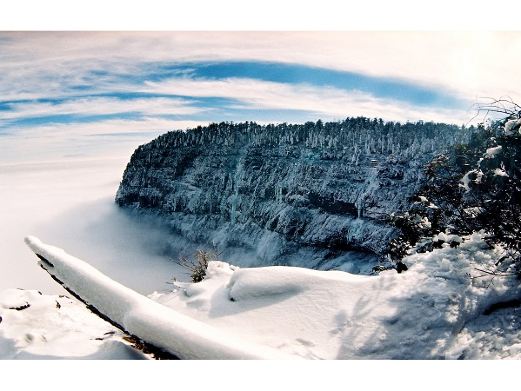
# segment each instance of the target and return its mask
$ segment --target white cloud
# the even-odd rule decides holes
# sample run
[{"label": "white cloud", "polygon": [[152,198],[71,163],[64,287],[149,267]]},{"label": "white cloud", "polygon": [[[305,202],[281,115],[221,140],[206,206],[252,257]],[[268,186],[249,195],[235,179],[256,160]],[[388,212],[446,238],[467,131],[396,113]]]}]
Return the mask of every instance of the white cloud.
[{"label": "white cloud", "polygon": [[[8,155],[17,159],[27,151],[28,139],[41,140],[41,150],[55,151],[55,144],[65,150],[65,144],[74,136],[74,148],[79,150],[85,145],[95,149],[94,143],[80,137],[93,134],[159,132],[198,125],[207,121],[171,121],[160,117],[166,114],[190,116],[207,109],[193,106],[183,99],[147,98],[120,100],[113,98],[75,98],[82,92],[69,87],[88,84],[88,94],[147,91],[201,97],[218,97],[236,99],[238,108],[277,110],[293,109],[313,112],[324,119],[335,119],[359,115],[404,121],[420,119],[461,123],[466,122],[475,113],[408,104],[363,93],[306,85],[295,85],[246,79],[203,80],[173,79],[139,86],[128,78],[140,74],[147,63],[162,61],[171,63],[193,61],[244,60],[281,61],[358,72],[365,74],[411,80],[422,85],[435,86],[470,100],[481,95],[497,96],[510,94],[515,99],[520,96],[517,88],[521,83],[520,63],[521,33],[411,33],[356,32],[340,33],[243,32],[239,33],[212,32],[206,33],[185,32],[159,33],[0,33],[0,100],[6,100],[67,97],[64,102],[55,104],[36,102],[14,104],[14,110],[0,111],[0,124],[4,129],[14,120],[33,116],[59,114],[93,115],[139,112],[145,117],[141,120],[106,120],[93,123],[49,124],[27,128],[8,128],[13,137],[3,135],[0,141],[5,160]],[[24,138],[15,148],[7,148],[5,142],[16,137]],[[91,74],[93,70],[104,70],[110,73]],[[31,153],[40,153],[36,142]],[[213,119],[211,110],[204,118]],[[114,73],[123,77],[114,79]]]},{"label": "white cloud", "polygon": [[138,112],[148,116],[157,115],[192,115],[209,109],[191,106],[189,102],[181,99],[157,98],[123,99],[103,97],[91,97],[83,98],[71,99],[56,103],[40,102],[24,102],[11,104],[10,110],[2,113],[2,119],[7,120],[20,119],[31,117],[59,115],[104,115],[133,112]]},{"label": "white cloud", "polygon": [[[60,90],[60,80],[64,79],[81,81],[81,77],[89,69],[98,68],[131,73],[136,64],[149,61],[252,60],[289,62],[364,73],[370,75],[399,78],[452,91],[470,100],[483,95],[492,96],[511,95],[519,100],[518,86],[521,85],[521,75],[518,70],[520,64],[521,32],[485,33],[481,32],[260,32],[156,32],[152,33],[29,33],[7,34],[12,40],[1,46],[0,81],[8,89],[14,83],[4,84],[9,79],[17,80],[19,93],[38,94],[43,86],[47,91]],[[45,78],[41,75],[52,75]]]},{"label": "white cloud", "polygon": [[108,157],[120,157],[124,160],[129,158],[132,153],[139,145],[150,141],[162,133],[173,130],[180,130],[208,124],[204,121],[181,121],[152,118],[144,118],[140,120],[107,120],[91,123],[49,124],[15,129],[14,133],[0,136],[0,166],[38,161],[61,160],[63,164],[71,159],[78,159]]},{"label": "white cloud", "polygon": [[20,128],[16,129],[17,133],[13,137],[21,136],[25,138],[62,137],[66,137],[88,135],[107,135],[120,132],[125,133],[162,132],[173,130],[183,130],[203,124],[207,124],[209,121],[177,120],[171,120],[152,117],[144,117],[146,118],[136,120],[116,119],[98,121],[90,123],[71,123],[49,124]]},{"label": "white cloud", "polygon": [[339,119],[351,116],[381,117],[387,120],[407,121],[428,120],[453,123],[458,122],[463,123],[469,120],[473,114],[462,111],[413,106],[405,103],[377,98],[363,92],[348,92],[330,87],[325,88],[306,85],[293,85],[247,79],[234,78],[219,80],[194,80],[181,78],[159,82],[147,82],[144,91],[152,93],[188,94],[200,97],[218,97],[238,99],[246,105],[238,108],[290,109],[314,112],[319,116],[329,119],[334,118]]}]

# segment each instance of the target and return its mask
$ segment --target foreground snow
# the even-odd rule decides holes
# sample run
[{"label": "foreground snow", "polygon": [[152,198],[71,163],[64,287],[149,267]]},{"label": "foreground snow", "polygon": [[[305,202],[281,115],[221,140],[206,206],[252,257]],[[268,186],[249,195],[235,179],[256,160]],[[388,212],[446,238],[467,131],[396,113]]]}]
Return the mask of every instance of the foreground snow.
[{"label": "foreground snow", "polygon": [[[501,249],[489,250],[479,234],[463,239],[458,248],[444,247],[425,254],[416,254],[405,259],[410,269],[401,275],[393,271],[382,272],[379,276],[361,276],[338,271],[319,271],[289,267],[272,267],[241,269],[222,262],[210,262],[205,280],[197,284],[179,283],[173,292],[151,294],[149,299],[111,280],[85,263],[52,246],[45,245],[35,238],[28,238],[27,243],[36,252],[51,262],[53,266],[42,264],[47,270],[90,304],[131,333],[182,358],[316,358],[324,359],[377,358],[405,359],[415,358],[521,358],[521,329],[518,308],[498,309],[485,316],[493,304],[520,298],[518,280],[506,278],[494,278],[475,269],[492,269],[494,263],[501,255]],[[93,339],[113,329],[69,299],[59,298],[74,311],[64,318],[64,306],[56,308],[56,296],[42,296],[35,292],[11,290],[1,295],[0,358],[32,354],[79,355],[88,356],[85,346],[81,352],[75,352],[71,344],[39,331],[40,324],[59,333],[65,341],[82,339],[92,341],[89,350],[100,352],[100,345],[117,341]],[[19,311],[6,309],[27,302],[38,304]],[[46,341],[38,340],[38,335],[45,335]],[[38,316],[46,321],[37,323]]]},{"label": "foreground snow", "polygon": [[491,282],[489,276],[471,279],[469,275],[484,274],[476,271],[475,266],[489,268],[499,256],[495,251],[487,250],[479,235],[473,235],[458,248],[445,247],[426,254],[416,254],[404,260],[410,266],[407,272],[398,275],[395,271],[386,271],[375,277],[354,275],[333,271],[324,272],[298,268],[272,267],[249,269],[237,269],[225,263],[215,262],[210,264],[207,278],[202,283],[182,285],[173,293],[152,295],[157,301],[176,310],[213,326],[229,330],[239,337],[276,348],[287,353],[307,358],[337,359],[354,358],[404,359],[439,358],[479,358],[520,357],[521,328],[518,323],[512,323],[512,309],[498,311],[488,316],[479,315],[492,304],[519,297],[518,281],[498,278]]},{"label": "foreground snow", "polygon": [[243,340],[223,330],[219,330],[170,309],[114,281],[86,263],[66,253],[61,249],[44,244],[36,238],[28,236],[26,243],[38,256],[45,258],[39,263],[54,278],[62,282],[64,286],[113,322],[129,333],[156,347],[183,358],[192,359],[259,359],[270,358],[274,359],[289,358],[274,349],[260,345],[256,345],[247,340]]},{"label": "foreground snow", "polygon": [[109,324],[95,316],[80,303],[65,296],[49,295],[43,295],[39,292],[34,290],[8,289],[0,292],[0,359],[56,359],[60,358],[73,359],[142,359],[146,357],[130,347],[128,343],[122,340],[120,332]]}]

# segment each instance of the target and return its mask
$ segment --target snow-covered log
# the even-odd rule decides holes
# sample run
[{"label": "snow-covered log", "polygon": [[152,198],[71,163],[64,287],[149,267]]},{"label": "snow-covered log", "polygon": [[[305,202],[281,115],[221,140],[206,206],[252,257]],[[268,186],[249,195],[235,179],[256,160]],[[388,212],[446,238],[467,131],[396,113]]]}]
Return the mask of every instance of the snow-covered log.
[{"label": "snow-covered log", "polygon": [[39,264],[56,280],[97,313],[126,332],[147,343],[183,359],[287,359],[296,357],[286,355],[274,349],[244,341],[223,331],[181,314],[148,298],[113,280],[85,262],[68,254],[62,249],[45,244],[35,237],[29,236],[24,241],[40,259]]}]

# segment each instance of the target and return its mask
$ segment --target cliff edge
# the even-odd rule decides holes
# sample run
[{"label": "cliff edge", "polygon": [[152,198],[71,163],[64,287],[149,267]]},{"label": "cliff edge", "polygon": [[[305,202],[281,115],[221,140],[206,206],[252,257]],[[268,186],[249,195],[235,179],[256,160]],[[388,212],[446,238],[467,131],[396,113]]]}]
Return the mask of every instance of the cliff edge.
[{"label": "cliff edge", "polygon": [[409,205],[409,198],[417,189],[422,181],[424,164],[451,145],[465,141],[472,130],[452,125],[420,122],[404,124],[360,117],[337,122],[310,122],[300,125],[260,125],[252,122],[214,124],[185,131],[173,131],[160,136],[151,142],[137,148],[127,166],[116,196],[116,202],[120,207],[158,214],[173,233],[193,242],[230,252],[234,249],[243,253],[246,265],[285,264],[327,269],[349,265],[343,269],[356,272],[367,256],[383,255],[390,239],[397,233],[387,220],[390,213],[404,211]]}]

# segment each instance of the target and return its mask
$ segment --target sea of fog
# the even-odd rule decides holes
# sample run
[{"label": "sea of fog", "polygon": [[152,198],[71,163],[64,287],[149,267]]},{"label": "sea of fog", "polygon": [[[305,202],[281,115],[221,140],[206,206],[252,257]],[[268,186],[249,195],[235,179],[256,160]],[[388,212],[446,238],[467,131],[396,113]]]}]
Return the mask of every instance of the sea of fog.
[{"label": "sea of fog", "polygon": [[25,246],[24,236],[35,235],[45,242],[63,248],[69,253],[88,262],[109,276],[142,293],[171,288],[168,284],[174,276],[181,280],[184,273],[177,264],[158,251],[167,234],[151,224],[130,216],[114,204],[114,198],[125,167],[134,148],[148,139],[138,136],[125,143],[112,143],[114,153],[88,153],[68,156],[63,150],[50,153],[23,148],[24,139],[12,138],[8,140],[0,136],[2,155],[0,159],[0,291],[7,288],[37,289],[46,293],[63,293],[63,291],[37,264],[35,255]]},{"label": "sea of fog", "polygon": [[[151,218],[131,214],[115,205],[114,198],[127,163],[136,147],[154,138],[157,134],[123,134],[108,137],[102,136],[91,138],[84,136],[74,137],[38,135],[27,137],[0,134],[0,291],[7,288],[36,289],[46,293],[61,293],[65,292],[37,264],[37,258],[25,245],[24,238],[29,235],[37,236],[45,243],[62,248],[70,254],[84,260],[114,279],[144,294],[173,288],[170,284],[174,277],[178,280],[188,280],[189,274],[175,262],[179,256],[191,256],[200,246],[175,237]],[[323,266],[355,273],[368,274],[375,260],[365,254],[351,252],[330,260],[331,264]],[[223,258],[239,266],[258,266],[267,262],[259,263],[255,250],[229,248],[221,254]],[[313,267],[315,255],[305,248],[284,260],[293,265]]]}]

